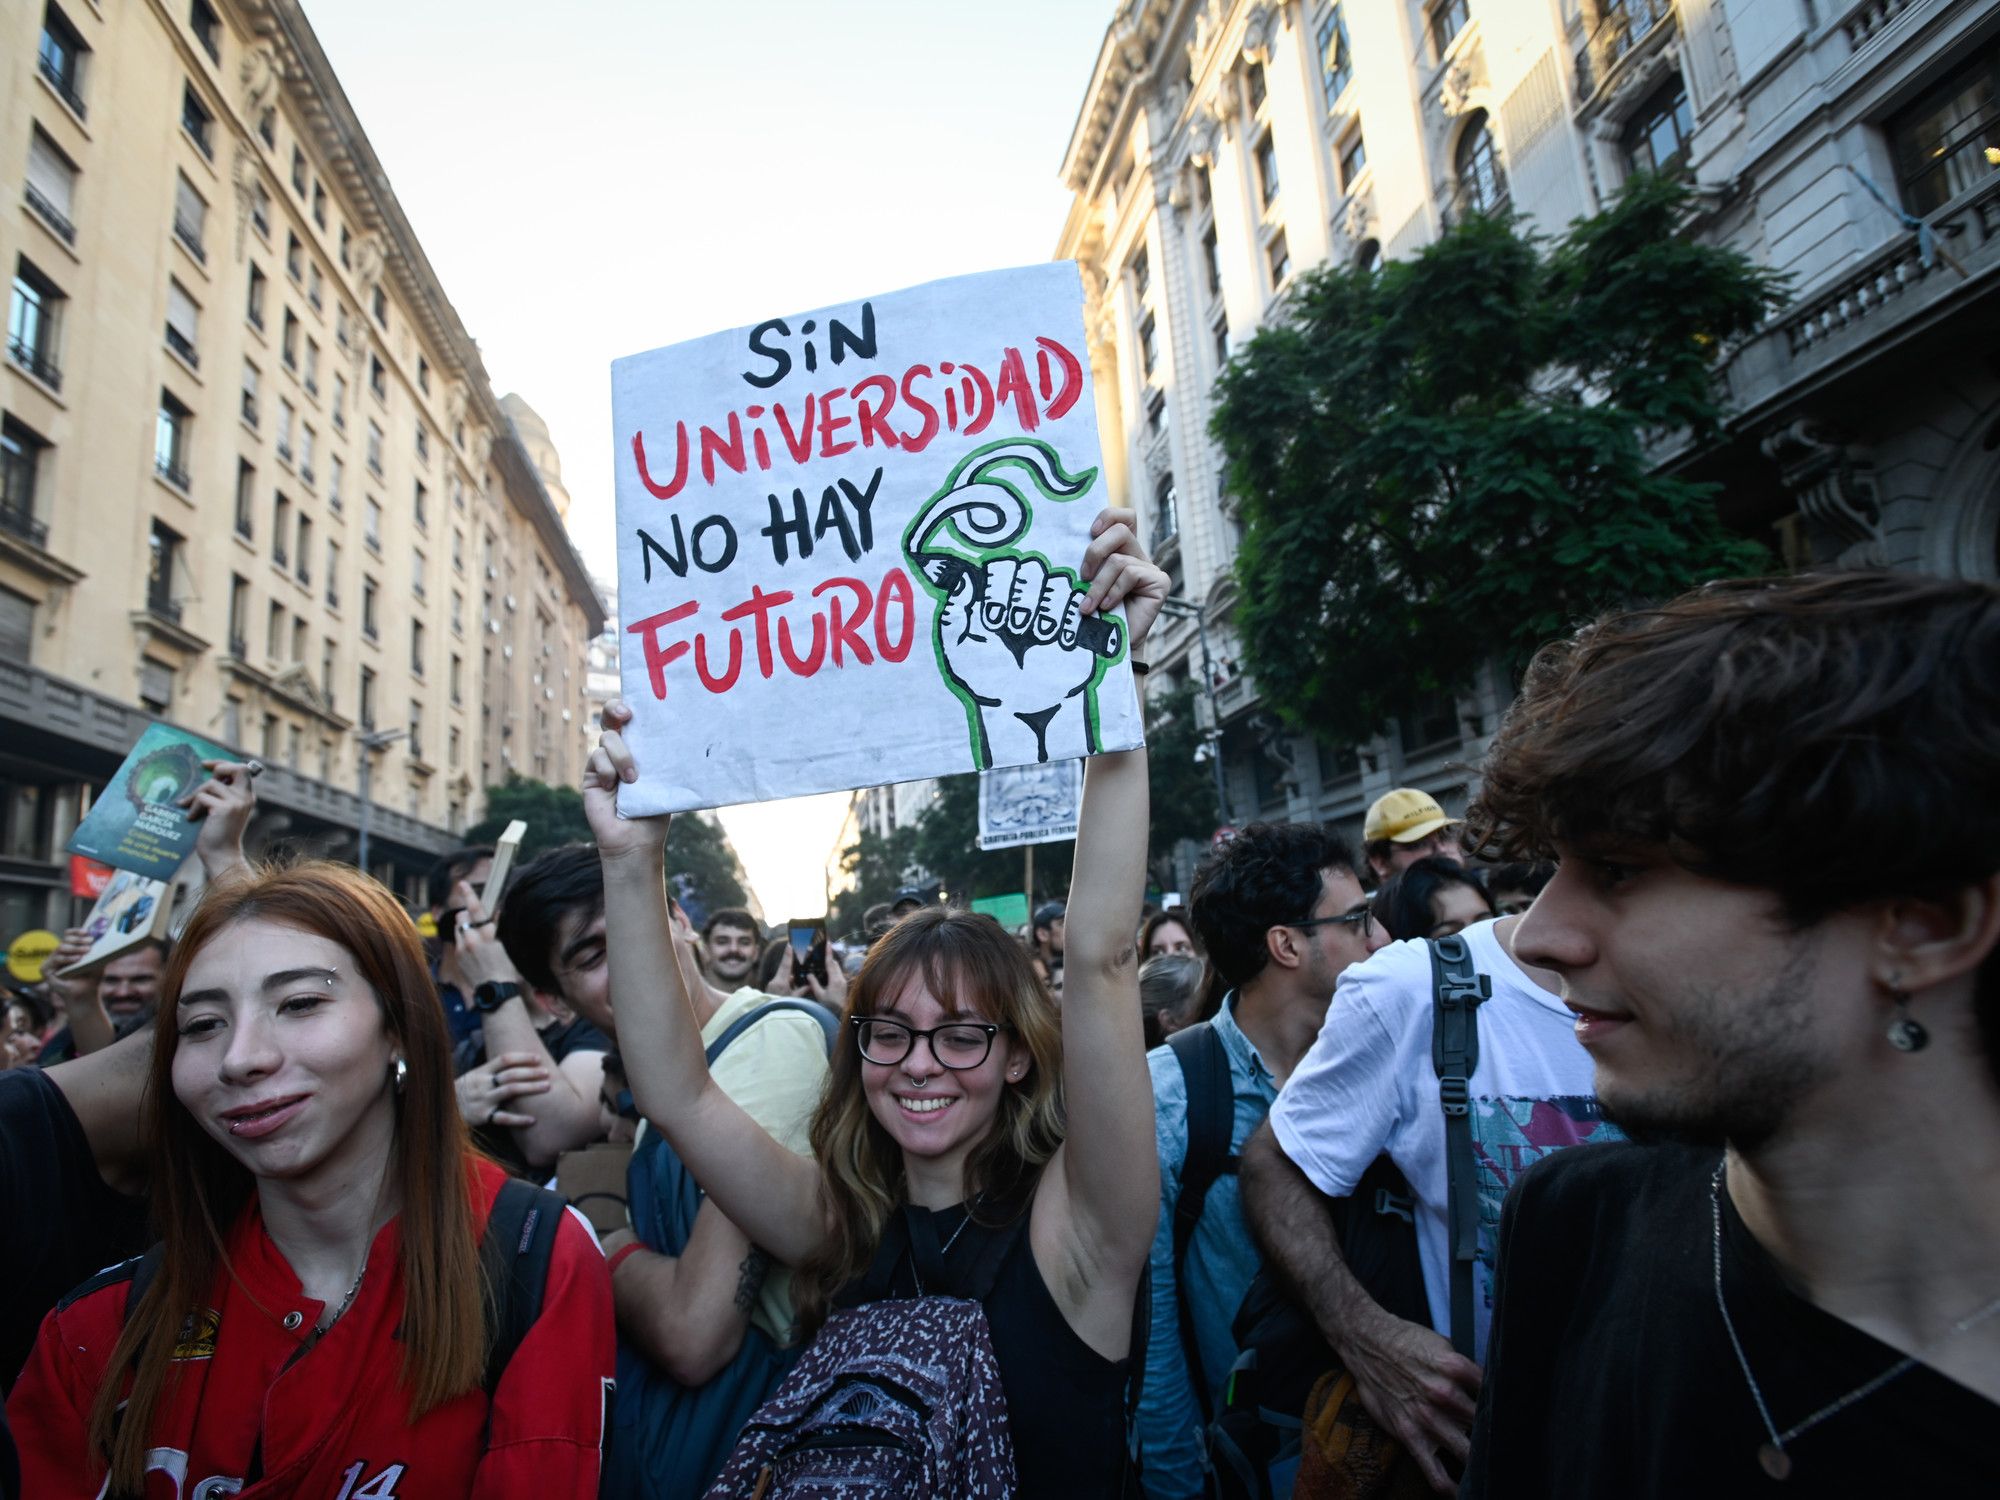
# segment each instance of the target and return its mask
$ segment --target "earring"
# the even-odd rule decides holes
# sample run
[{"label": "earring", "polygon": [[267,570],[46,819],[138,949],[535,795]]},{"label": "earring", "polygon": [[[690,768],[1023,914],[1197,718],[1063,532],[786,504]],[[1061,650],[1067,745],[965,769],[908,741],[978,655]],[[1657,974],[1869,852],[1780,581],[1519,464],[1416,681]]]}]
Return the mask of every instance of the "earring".
[{"label": "earring", "polygon": [[1927,1029],[1909,1015],[1909,995],[1900,989],[1892,987],[1890,991],[1894,1006],[1894,1015],[1887,1029],[1887,1035],[1892,1045],[1902,1052],[1911,1053],[1923,1050],[1929,1042]]},{"label": "earring", "polygon": [[392,1079],[395,1092],[400,1096],[405,1090],[408,1074],[407,1060],[399,1056],[394,1060],[392,1072]]}]

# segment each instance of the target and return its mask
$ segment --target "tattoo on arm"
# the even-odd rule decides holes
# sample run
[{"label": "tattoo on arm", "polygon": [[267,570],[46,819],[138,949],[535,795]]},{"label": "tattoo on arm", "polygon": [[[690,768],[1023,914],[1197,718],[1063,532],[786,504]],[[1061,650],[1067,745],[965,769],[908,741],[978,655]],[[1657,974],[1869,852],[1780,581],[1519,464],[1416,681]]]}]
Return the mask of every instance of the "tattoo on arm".
[{"label": "tattoo on arm", "polygon": [[770,1267],[770,1257],[764,1252],[754,1247],[740,1264],[737,1286],[734,1295],[734,1305],[740,1311],[749,1312],[755,1304]]}]

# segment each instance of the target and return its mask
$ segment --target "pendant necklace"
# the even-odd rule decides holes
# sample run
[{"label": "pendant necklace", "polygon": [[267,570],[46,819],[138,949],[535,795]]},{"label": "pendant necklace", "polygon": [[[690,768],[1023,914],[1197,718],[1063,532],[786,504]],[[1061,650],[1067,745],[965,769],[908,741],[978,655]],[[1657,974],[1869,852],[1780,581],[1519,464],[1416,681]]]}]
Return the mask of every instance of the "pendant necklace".
[{"label": "pendant necklace", "polygon": [[[1725,1165],[1718,1164],[1711,1181],[1714,1290],[1717,1303],[1727,1334],[1769,1439],[1758,1447],[1757,1456],[1760,1467],[1774,1482],[1789,1479],[1794,1466],[1786,1445],[1819,1424],[1878,1391],[1918,1366],[1919,1355],[1906,1355],[1867,1382],[1822,1407],[1782,1433],[1778,1431],[1760,1387],[1754,1375],[1728,1310],[1722,1284],[1722,1221],[1720,1201]],[[1920,1355],[2000,1314],[1999,1297],[1953,1324],[1944,1334],[1920,1347]]]},{"label": "pendant necklace", "polygon": [[354,1301],[364,1276],[367,1262],[365,1255],[362,1264],[357,1270],[354,1280],[342,1301],[325,1322],[316,1325],[315,1333],[320,1336],[327,1332],[345,1313]]},{"label": "pendant necklace", "polygon": [[[968,1206],[964,1217],[944,1243],[939,1252],[938,1260],[941,1267],[956,1241],[972,1221],[973,1215],[983,1201],[983,1191]],[[911,1269],[919,1298],[927,1295],[913,1256],[911,1263]]]}]

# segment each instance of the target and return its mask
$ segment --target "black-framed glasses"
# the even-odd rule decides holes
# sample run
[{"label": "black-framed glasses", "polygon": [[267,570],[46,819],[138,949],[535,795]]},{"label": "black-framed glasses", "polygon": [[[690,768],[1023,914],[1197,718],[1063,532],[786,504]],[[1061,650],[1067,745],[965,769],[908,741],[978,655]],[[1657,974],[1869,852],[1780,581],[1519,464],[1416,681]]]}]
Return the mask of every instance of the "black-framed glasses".
[{"label": "black-framed glasses", "polygon": [[855,1028],[860,1052],[866,1061],[882,1066],[898,1065],[910,1054],[918,1038],[927,1040],[933,1057],[944,1068],[960,1071],[977,1068],[988,1059],[995,1038],[1003,1028],[1000,1024],[981,1022],[953,1022],[927,1029],[914,1028],[904,1023],[872,1016],[850,1018],[850,1024]]},{"label": "black-framed glasses", "polygon": [[1358,926],[1364,940],[1373,933],[1373,916],[1370,906],[1363,905],[1352,910],[1334,915],[1281,924],[1300,930],[1309,930],[1323,925]]}]

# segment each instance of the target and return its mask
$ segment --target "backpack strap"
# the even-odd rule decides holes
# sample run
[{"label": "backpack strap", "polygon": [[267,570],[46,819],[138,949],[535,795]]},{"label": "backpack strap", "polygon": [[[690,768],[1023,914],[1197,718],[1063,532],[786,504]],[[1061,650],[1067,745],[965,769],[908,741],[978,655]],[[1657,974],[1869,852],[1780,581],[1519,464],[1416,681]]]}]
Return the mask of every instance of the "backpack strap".
[{"label": "backpack strap", "polygon": [[1167,1041],[1183,1073],[1186,1092],[1187,1147],[1172,1222],[1172,1262],[1175,1274],[1178,1323],[1189,1375],[1206,1419],[1212,1417],[1210,1396],[1201,1371],[1190,1300],[1181,1268],[1195,1229],[1202,1216],[1208,1191],[1220,1175],[1237,1173],[1240,1159],[1230,1151],[1234,1119],[1234,1093],[1226,1047],[1210,1022],[1202,1022],[1171,1034]]},{"label": "backpack strap", "polygon": [[1463,935],[1427,940],[1433,975],[1433,1065],[1439,1081],[1446,1136],[1448,1246],[1450,1254],[1450,1325],[1452,1346],[1468,1359],[1474,1356],[1474,1274],[1479,1222],[1479,1207],[1469,1103],[1469,1078],[1477,1068],[1479,1053],[1476,1008],[1491,996],[1491,978],[1478,973]]},{"label": "backpack strap", "polygon": [[790,998],[778,998],[753,1008],[735,1021],[705,1049],[707,1063],[712,1067],[719,1056],[741,1035],[766,1017],[781,1012],[792,1011],[810,1015],[824,1031],[827,1050],[830,1056],[838,1038],[840,1027],[839,1021],[828,1008],[810,1000]]},{"label": "backpack strap", "polygon": [[489,1342],[484,1387],[490,1401],[506,1368],[540,1314],[556,1235],[566,1208],[560,1195],[525,1181],[509,1177],[495,1198],[482,1240],[480,1254],[489,1293]]}]

